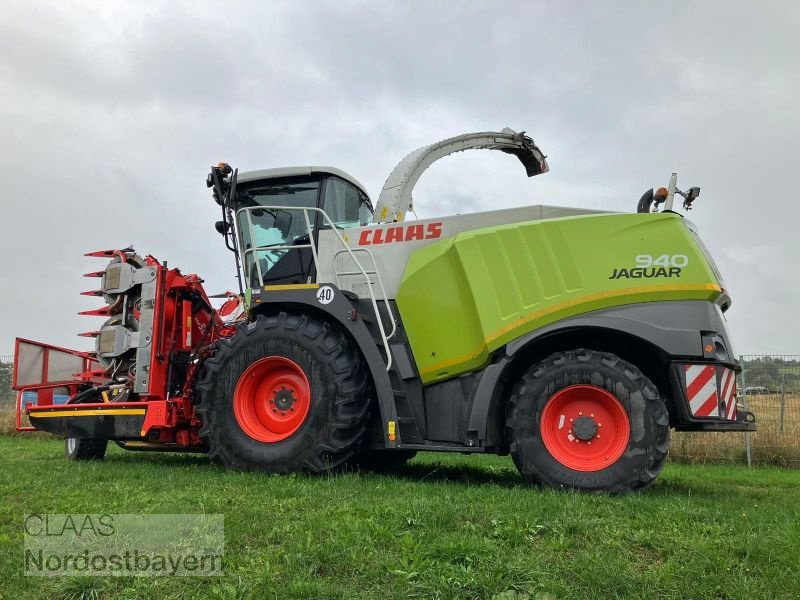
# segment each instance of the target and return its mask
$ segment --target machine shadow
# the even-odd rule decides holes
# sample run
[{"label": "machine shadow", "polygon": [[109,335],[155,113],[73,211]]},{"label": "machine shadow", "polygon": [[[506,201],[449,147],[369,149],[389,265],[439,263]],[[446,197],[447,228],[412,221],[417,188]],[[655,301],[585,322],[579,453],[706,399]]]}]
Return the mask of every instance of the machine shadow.
[{"label": "machine shadow", "polygon": [[[467,485],[487,485],[507,487],[528,486],[519,474],[512,469],[485,467],[466,465],[451,465],[427,462],[419,464],[412,463],[389,470],[359,469],[347,466],[338,469],[334,473],[342,475],[352,474],[364,476],[398,478],[409,482],[430,483],[455,483]],[[137,451],[124,451],[111,454],[106,457],[105,462],[113,464],[138,464],[157,465],[161,468],[183,469],[188,467],[203,468],[213,471],[224,472],[222,467],[213,463],[203,454],[197,454],[176,452],[172,453]],[[325,477],[325,474],[316,475],[308,474],[309,478]]]},{"label": "machine shadow", "polygon": [[[318,480],[328,477],[353,475],[359,477],[398,479],[413,484],[458,484],[466,487],[477,486],[488,486],[510,488],[525,488],[535,491],[542,489],[535,485],[526,483],[514,469],[463,465],[450,465],[433,462],[407,464],[390,470],[360,469],[347,466],[328,474],[303,474],[310,480]],[[211,472],[226,473],[221,466],[213,463],[203,454],[130,451],[125,453],[114,453],[106,458],[105,463],[124,465],[140,464],[170,469],[202,468]],[[587,492],[587,495],[623,498],[632,495],[640,495],[658,497],[684,497],[699,501],[703,499],[714,500],[720,492],[715,488],[665,477],[646,489],[635,492],[609,495],[602,492]],[[764,493],[750,490],[726,490],[738,496],[757,498]],[[567,489],[564,493],[573,493]]]},{"label": "machine shadow", "polygon": [[359,472],[407,480],[409,482],[428,483],[456,483],[468,485],[488,485],[506,487],[528,486],[516,471],[508,469],[482,468],[478,466],[464,465],[451,465],[432,463],[425,463],[419,464],[411,463],[395,469],[376,472],[363,470]]},{"label": "machine shadow", "polygon": [[172,467],[181,468],[189,466],[203,466],[213,469],[218,467],[211,462],[206,455],[201,453],[181,452],[137,451],[124,450],[120,449],[120,452],[115,452],[106,456],[104,462],[108,463],[127,464],[134,464],[138,463],[151,465],[156,464],[162,467]]}]

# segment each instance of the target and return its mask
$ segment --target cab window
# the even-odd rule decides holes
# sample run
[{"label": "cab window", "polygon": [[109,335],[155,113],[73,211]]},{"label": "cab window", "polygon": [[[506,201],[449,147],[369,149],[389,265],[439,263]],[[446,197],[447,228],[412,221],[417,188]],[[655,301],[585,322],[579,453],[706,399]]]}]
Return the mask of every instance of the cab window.
[{"label": "cab window", "polygon": [[[290,251],[280,246],[291,246],[297,243],[308,243],[306,222],[302,211],[281,210],[281,207],[294,208],[307,207],[312,208],[317,206],[320,182],[315,180],[287,183],[274,183],[241,190],[238,197],[240,207],[250,210],[238,212],[239,226],[243,244],[245,271],[250,281],[257,281],[259,269],[263,277],[275,266],[278,261]],[[313,212],[308,214],[312,224],[314,220]],[[247,252],[255,248],[259,250]]]},{"label": "cab window", "polygon": [[367,196],[355,186],[337,177],[329,177],[326,181],[323,208],[337,228],[344,228],[355,227],[368,224],[372,217],[372,208]]}]

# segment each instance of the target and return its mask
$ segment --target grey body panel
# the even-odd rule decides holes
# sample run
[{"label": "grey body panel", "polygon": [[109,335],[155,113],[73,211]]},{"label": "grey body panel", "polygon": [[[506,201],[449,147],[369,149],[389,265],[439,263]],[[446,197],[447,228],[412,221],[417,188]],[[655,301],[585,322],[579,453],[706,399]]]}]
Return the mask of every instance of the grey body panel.
[{"label": "grey body panel", "polygon": [[703,357],[701,331],[716,331],[723,339],[729,354],[733,355],[723,316],[719,308],[710,302],[699,300],[651,302],[622,306],[590,312],[551,324],[512,341],[506,347],[506,354],[512,356],[521,348],[536,339],[560,330],[587,327],[610,329],[624,332],[649,342],[658,347],[671,356],[692,357]]},{"label": "grey body panel", "polygon": [[[156,293],[159,285],[156,279],[157,272],[155,268],[145,266],[142,270],[150,275],[141,286],[141,307],[138,336],[139,344],[136,353],[136,363],[137,367],[134,388],[134,392],[141,394],[148,394],[150,389],[149,380],[149,372],[151,367],[153,347],[151,342],[154,329],[157,325],[155,321],[155,313]],[[162,276],[166,277],[165,269]]]}]

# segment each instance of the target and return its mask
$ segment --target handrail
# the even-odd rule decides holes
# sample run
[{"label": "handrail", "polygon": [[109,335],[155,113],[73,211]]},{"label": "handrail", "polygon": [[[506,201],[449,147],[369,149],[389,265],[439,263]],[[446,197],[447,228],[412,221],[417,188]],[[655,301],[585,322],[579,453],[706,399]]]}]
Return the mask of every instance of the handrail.
[{"label": "handrail", "polygon": [[22,419],[22,412],[24,408],[22,402],[26,393],[31,392],[37,392],[40,390],[67,388],[85,383],[81,381],[73,380],[68,382],[31,384],[17,388],[17,393],[15,411],[15,426],[16,430],[21,432],[36,431],[37,427],[27,426],[23,427],[21,423]]},{"label": "handrail", "polygon": [[[254,229],[250,212],[256,210],[276,210],[302,212],[303,214],[309,236],[309,240],[313,239],[313,227],[309,218],[309,211],[320,214],[325,224],[330,225],[331,229],[335,234],[344,250],[348,253],[366,282],[374,312],[378,317],[377,322],[387,359],[386,371],[390,371],[392,364],[392,356],[384,326],[379,311],[373,288],[372,281],[364,268],[355,256],[354,252],[344,240],[334,223],[323,209],[315,207],[292,207],[259,205],[251,207],[243,207],[236,211],[236,219],[238,223],[240,213],[245,212],[250,230],[251,239],[254,240]],[[244,257],[253,252],[280,249],[294,250],[306,247],[310,247],[316,271],[319,274],[319,262],[317,249],[311,241],[307,244],[302,244],[294,246],[255,246],[244,251]],[[264,280],[257,254],[255,263],[256,263],[261,285],[264,285]]]},{"label": "handrail", "polygon": [[[382,278],[378,270],[374,255],[369,248],[354,248],[351,252],[366,252],[372,261],[373,271],[368,271],[367,273],[376,275],[384,303],[391,322],[392,330],[386,339],[391,339],[396,334],[397,328],[397,323],[390,305],[383,283]],[[340,276],[357,274],[357,272],[343,271],[345,272],[339,272],[336,267],[336,260],[338,256],[344,254],[346,250],[340,250],[334,254],[333,261],[334,272],[337,278],[337,285],[341,286]],[[380,319],[380,313],[376,316]]]}]

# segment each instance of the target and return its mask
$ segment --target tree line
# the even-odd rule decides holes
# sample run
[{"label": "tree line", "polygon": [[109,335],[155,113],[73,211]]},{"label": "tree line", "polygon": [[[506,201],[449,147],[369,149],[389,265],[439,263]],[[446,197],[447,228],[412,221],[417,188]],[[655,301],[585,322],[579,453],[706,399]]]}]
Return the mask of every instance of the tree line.
[{"label": "tree line", "polygon": [[0,362],[0,403],[4,406],[9,405],[13,406],[14,402],[15,394],[12,389],[12,363],[8,362]]},{"label": "tree line", "polygon": [[745,358],[742,363],[744,374],[744,383],[746,387],[761,386],[766,387],[771,391],[780,391],[783,385],[786,392],[800,392],[800,359],[771,356],[758,356],[760,357]]}]

